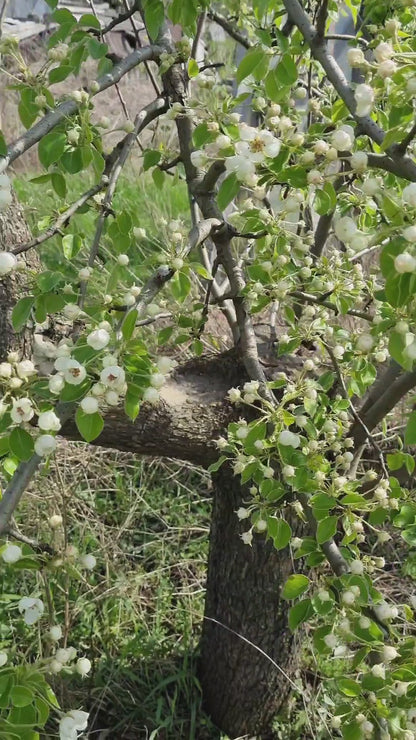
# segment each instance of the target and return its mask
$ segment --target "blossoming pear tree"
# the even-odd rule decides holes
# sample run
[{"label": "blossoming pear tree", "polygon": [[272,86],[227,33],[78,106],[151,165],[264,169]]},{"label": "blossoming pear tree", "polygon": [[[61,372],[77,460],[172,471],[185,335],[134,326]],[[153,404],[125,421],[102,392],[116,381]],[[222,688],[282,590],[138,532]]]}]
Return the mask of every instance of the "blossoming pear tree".
[{"label": "blossoming pear tree", "polygon": [[[199,670],[205,706],[215,723],[232,738],[248,735],[271,738],[273,718],[292,692],[302,703],[303,689],[294,678],[299,641],[321,658],[320,737],[414,739],[416,735],[415,596],[408,592],[398,604],[378,584],[391,552],[387,543],[393,536],[405,554],[416,546],[416,507],[413,485],[416,416],[411,397],[416,383],[416,65],[416,3],[412,0],[373,1],[225,0],[144,0],[124,3],[124,10],[105,28],[91,12],[78,18],[49,0],[54,28],[48,39],[48,60],[35,72],[13,39],[1,41],[2,59],[17,80],[22,136],[6,130],[0,134],[1,458],[4,487],[0,505],[3,567],[43,567],[43,560],[15,527],[19,502],[31,480],[56,449],[60,436],[144,454],[167,455],[210,467],[215,482],[206,601]],[[46,638],[56,647],[34,667],[13,664],[6,644],[0,653],[0,728],[8,737],[37,738],[53,707],[58,714],[61,739],[74,738],[88,729],[87,708],[59,709],[45,677],[70,667],[84,677],[92,665],[72,647],[60,647],[62,627],[52,622],[41,593],[21,594],[16,616],[29,627],[44,622]],[[140,138],[158,120],[176,136],[154,138],[137,153],[161,190],[171,176],[187,181],[191,216],[164,226],[165,242],[142,259],[148,234],[112,201],[123,169]],[[40,233],[30,237],[11,190],[12,163],[36,146],[43,174],[62,202]],[[129,100],[136,114],[111,152],[104,149],[102,137],[112,122],[94,123],[95,96],[113,87],[139,64],[147,70],[156,95],[148,105]],[[233,91],[226,84],[227,74],[207,40],[205,59],[198,50],[214,24],[245,51],[233,74]],[[115,63],[108,58],[107,33],[130,18],[137,47]],[[229,330],[229,351],[206,353],[208,317],[221,311]],[[57,234],[63,251],[59,270],[46,269],[38,258],[38,247]],[[96,213],[95,236],[88,244],[72,226],[87,208]],[[74,202],[67,202],[68,181],[82,171],[91,186]],[[88,58],[97,72],[84,89],[75,89],[80,68]],[[73,74],[74,91],[59,98],[54,86]],[[37,329],[48,318],[57,328],[54,342]],[[336,22],[348,14],[354,33],[335,33]],[[333,44],[343,44],[349,66],[339,67]],[[94,554],[79,556],[87,572],[96,566]],[[195,358],[175,364],[183,344]],[[175,42],[171,24],[180,25],[183,35]],[[252,111],[249,122],[240,116],[243,104]],[[50,360],[50,373],[45,375],[39,358]],[[305,708],[313,737],[316,720]],[[62,526],[58,513],[51,527]]]}]

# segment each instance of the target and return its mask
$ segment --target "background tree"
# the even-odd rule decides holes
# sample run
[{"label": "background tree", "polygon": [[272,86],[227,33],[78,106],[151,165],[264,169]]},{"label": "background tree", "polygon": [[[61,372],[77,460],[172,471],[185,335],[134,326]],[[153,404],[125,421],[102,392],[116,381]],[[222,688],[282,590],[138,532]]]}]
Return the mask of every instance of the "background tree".
[{"label": "background tree", "polygon": [[[21,98],[19,113],[27,132],[7,146],[8,131],[0,141],[0,200],[4,238],[0,264],[7,309],[23,275],[27,290],[12,309],[11,324],[19,336],[32,322],[54,317],[53,373],[45,381],[30,362],[15,353],[16,337],[8,326],[1,373],[4,383],[2,433],[6,487],[0,506],[0,531],[13,537],[12,515],[33,474],[56,446],[56,434],[144,454],[163,454],[211,467],[215,486],[204,628],[201,645],[200,676],[206,705],[215,723],[233,737],[256,733],[269,738],[273,717],[291,689],[295,650],[294,629],[311,619],[316,651],[346,660],[340,675],[330,680],[332,727],[347,739],[376,736],[414,738],[412,706],[416,684],[411,604],[390,605],[371,578],[385,560],[371,549],[386,540],[390,524],[401,529],[406,544],[415,545],[415,509],[409,481],[415,461],[402,446],[414,444],[414,411],[387,455],[382,435],[373,433],[415,386],[414,310],[416,167],[412,154],[414,135],[414,3],[391,3],[391,14],[380,26],[375,3],[365,3],[363,19],[358,18],[360,3],[348,3],[357,35],[333,40],[332,25],[339,12],[338,3],[256,2],[249,8],[239,3],[148,2],[128,7],[113,24],[139,14],[149,39],[143,44],[136,26],[137,49],[115,64],[107,58],[106,33],[92,13],[77,19],[64,8],[52,13],[57,28],[49,39],[49,62],[34,74],[10,39],[2,42],[2,54],[10,60]],[[157,119],[175,123],[175,144],[145,145],[143,166],[161,186],[170,173],[187,179],[192,227],[186,236],[180,224],[170,224],[165,245],[140,246],[147,239],[125,211],[112,207],[118,179],[139,135]],[[21,219],[12,202],[7,168],[35,144],[46,176],[64,203],[61,210],[32,241],[20,233]],[[138,64],[150,64],[156,97],[125,126],[125,136],[104,155],[101,129],[91,118],[96,94],[116,84]],[[241,123],[236,109],[248,93],[234,99],[221,84],[216,60],[196,63],[196,47],[210,19],[248,50],[237,68],[236,81],[248,85],[259,120],[257,128]],[[203,340],[208,318],[217,305],[226,318],[234,349],[206,357]],[[63,264],[35,273],[19,260],[55,234],[62,234]],[[97,80],[59,101],[54,99],[53,84],[78,71],[88,55],[97,60]],[[158,345],[188,345],[197,357],[174,368],[170,358],[158,355],[152,335],[164,317],[159,304],[161,292],[170,296],[168,321],[157,333]],[[95,236],[90,246],[68,228],[86,206],[97,208]],[[66,204],[66,178],[87,168],[94,173],[95,182],[75,203]],[[350,84],[328,49],[330,40],[346,41],[349,66],[359,72],[359,81]],[[61,720],[61,738],[85,729],[85,715],[69,715]],[[25,602],[20,609],[40,619],[43,605]],[[192,36],[173,40],[168,19]],[[257,334],[256,314],[269,329],[266,341]],[[9,543],[5,550],[9,563],[20,554]],[[315,582],[305,573],[316,567]]]}]

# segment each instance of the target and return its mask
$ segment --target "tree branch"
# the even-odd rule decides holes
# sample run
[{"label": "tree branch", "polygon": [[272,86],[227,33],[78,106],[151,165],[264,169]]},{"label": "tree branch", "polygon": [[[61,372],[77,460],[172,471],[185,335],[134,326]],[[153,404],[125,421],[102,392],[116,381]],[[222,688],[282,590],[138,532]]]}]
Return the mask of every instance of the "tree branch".
[{"label": "tree branch", "polygon": [[[43,118],[8,147],[7,155],[0,159],[0,173],[4,171],[10,164],[43,138],[47,134],[63,121],[76,113],[81,104],[71,99],[60,104],[53,110],[46,114]],[[156,60],[163,50],[161,46],[152,45],[135,51],[120,62],[109,72],[98,79],[98,90],[90,94],[92,97],[119,82],[121,78],[139,64],[147,60]]]},{"label": "tree branch", "polygon": [[67,226],[72,216],[92,197],[102,190],[108,183],[108,178],[105,174],[100,182],[92,187],[82,195],[63,212],[54,223],[43,232],[29,242],[21,245],[11,250],[12,254],[19,254],[27,251],[32,248],[36,247],[48,240]]},{"label": "tree branch", "polygon": [[215,11],[208,11],[208,17],[224,29],[228,35],[236,41],[246,49],[250,49],[252,45],[242,33],[238,31],[232,23],[228,21],[226,17]]},{"label": "tree branch", "polygon": [[[334,58],[328,51],[325,39],[321,38],[298,0],[282,0],[289,16],[301,32],[308,44],[314,58],[319,61],[333,87],[343,101],[358,124],[360,132],[367,135],[378,145],[382,145],[385,135],[384,130],[376,124],[370,116],[356,116],[356,104],[354,93],[341,69]],[[388,156],[396,168],[394,173],[408,180],[416,181],[416,163],[411,159],[402,155],[397,145],[392,145],[386,151]]]}]

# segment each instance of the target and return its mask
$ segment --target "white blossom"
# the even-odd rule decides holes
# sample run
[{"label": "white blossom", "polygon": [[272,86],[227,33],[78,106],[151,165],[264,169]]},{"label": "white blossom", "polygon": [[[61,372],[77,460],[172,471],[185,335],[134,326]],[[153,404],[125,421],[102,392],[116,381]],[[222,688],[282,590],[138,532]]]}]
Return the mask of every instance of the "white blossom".
[{"label": "white blossom", "polygon": [[[72,359],[68,359],[65,365],[64,370],[64,375],[65,381],[69,384],[74,385],[78,385],[83,382],[86,377],[87,373],[85,367],[76,360]],[[56,368],[56,362],[55,365]]]},{"label": "white blossom", "polygon": [[8,658],[7,652],[6,654],[4,651],[0,651],[0,668],[4,666],[7,662]]},{"label": "white blossom", "polygon": [[18,603],[18,608],[20,613],[23,614],[23,618],[26,624],[30,626],[39,620],[42,615],[44,611],[44,605],[41,599],[37,598],[27,597],[23,597]]},{"label": "white blossom", "polygon": [[38,418],[38,424],[39,428],[45,431],[59,431],[61,427],[61,423],[59,418],[52,409],[41,413]]},{"label": "white blossom", "polygon": [[355,222],[352,218],[348,216],[344,216],[339,219],[335,224],[334,229],[336,236],[342,241],[347,243],[353,238],[357,231],[357,226]]},{"label": "white blossom", "polygon": [[8,362],[1,362],[0,365],[0,378],[7,379],[11,377],[13,369],[12,365]]},{"label": "white blossom", "polygon": [[403,202],[413,207],[416,207],[416,182],[411,182],[403,189],[402,196]]},{"label": "white blossom", "polygon": [[75,740],[78,736],[78,732],[81,732],[87,728],[89,714],[80,710],[72,710],[65,715],[60,721],[59,726],[60,740]]},{"label": "white blossom", "polygon": [[367,84],[363,83],[358,85],[355,90],[354,95],[356,103],[356,116],[366,116],[370,114],[373,107],[375,94],[373,88]]},{"label": "white blossom", "polygon": [[357,338],[356,346],[358,350],[365,353],[371,351],[374,345],[375,341],[371,334],[367,333],[363,333]]},{"label": "white blossom", "polygon": [[338,151],[345,151],[350,150],[353,144],[354,138],[354,134],[352,128],[348,126],[348,127],[338,129],[332,133],[331,138],[331,143],[334,148]]},{"label": "white blossom", "polygon": [[50,639],[57,642],[61,639],[63,634],[62,629],[60,625],[55,625],[49,628],[49,635]]},{"label": "white blossom", "polygon": [[374,50],[374,56],[375,60],[379,63],[390,59],[393,55],[393,49],[390,43],[386,42],[380,42]]},{"label": "white blossom", "polygon": [[294,448],[298,448],[301,443],[300,437],[296,434],[287,430],[283,430],[279,435],[278,441],[280,445],[286,446],[290,446]]},{"label": "white blossom", "polygon": [[20,546],[13,544],[7,544],[7,545],[1,554],[3,561],[7,563],[12,564],[20,560],[23,554]]},{"label": "white blossom", "polygon": [[154,404],[158,403],[160,399],[160,395],[157,389],[152,387],[149,387],[144,391],[143,398],[144,401],[149,403]]},{"label": "white blossom", "polygon": [[150,377],[150,385],[153,387],[157,389],[161,388],[164,385],[165,381],[165,376],[161,373],[153,373]]},{"label": "white blossom", "polygon": [[251,546],[253,539],[253,534],[251,530],[244,532],[239,536],[245,545],[249,545]]},{"label": "white blossom", "polygon": [[156,364],[159,371],[165,375],[171,372],[177,363],[169,357],[165,356],[157,358]]},{"label": "white blossom", "polygon": [[60,514],[55,514],[50,516],[48,520],[49,525],[52,529],[56,529],[61,526],[62,526],[63,522],[63,518]]},{"label": "white blossom", "polygon": [[353,68],[363,66],[366,62],[364,54],[362,50],[357,48],[350,48],[347,53],[347,57],[349,65]]},{"label": "white blossom", "polygon": [[239,520],[243,520],[249,518],[250,516],[250,511],[247,509],[243,507],[240,507],[236,512],[237,516]]},{"label": "white blossom", "polygon": [[65,383],[64,378],[60,373],[55,375],[51,376],[48,382],[48,386],[51,393],[58,394],[61,392],[64,387]]},{"label": "white blossom", "polygon": [[105,393],[105,400],[108,405],[113,406],[117,406],[119,402],[119,394],[114,390],[107,390]]},{"label": "white blossom", "polygon": [[110,335],[106,329],[97,329],[89,334],[87,338],[87,344],[95,350],[101,350],[105,348],[108,344],[110,340]]},{"label": "white blossom", "polygon": [[[0,276],[5,275],[9,273],[16,268],[17,261],[16,256],[9,252],[4,251],[0,253]],[[0,191],[0,212],[2,209],[2,197],[5,191]]]},{"label": "white blossom", "polygon": [[40,435],[35,441],[34,447],[36,454],[41,457],[46,456],[50,454],[55,451],[57,444],[55,437],[49,434]]},{"label": "white blossom", "polygon": [[100,374],[100,379],[103,384],[112,389],[118,390],[124,386],[125,380],[125,374],[124,369],[117,365],[109,365],[111,366],[104,367]]},{"label": "white blossom", "polygon": [[90,672],[91,668],[91,663],[89,659],[87,658],[79,658],[77,661],[75,668],[77,673],[84,677]]},{"label": "white blossom", "polygon": [[63,311],[64,316],[70,320],[74,320],[78,318],[79,317],[81,313],[81,309],[80,308],[77,304],[73,303],[69,303],[64,306]]},{"label": "white blossom", "polygon": [[359,575],[363,573],[364,571],[364,567],[362,561],[359,560],[355,560],[350,563],[350,569],[351,573]]},{"label": "white blossom", "polygon": [[362,172],[366,170],[368,163],[368,157],[366,153],[362,151],[358,151],[353,153],[350,159],[351,168],[357,172]]},{"label": "white blossom", "polygon": [[18,362],[16,366],[16,371],[18,375],[21,379],[27,379],[31,377],[37,373],[36,369],[32,361],[28,360],[23,360]]},{"label": "white blossom", "polygon": [[407,252],[404,252],[398,255],[397,255],[394,261],[394,267],[396,271],[401,274],[405,273],[414,272],[416,268],[416,259],[412,255]]},{"label": "white blossom", "polygon": [[416,225],[411,225],[404,229],[402,233],[403,233],[404,238],[408,241],[412,243],[416,243]]},{"label": "white blossom", "polygon": [[231,403],[236,403],[241,400],[241,393],[239,389],[237,388],[231,388],[228,392],[228,397]]},{"label": "white blossom", "polygon": [[33,418],[34,412],[32,405],[32,401],[28,398],[24,397],[19,399],[13,399],[13,405],[12,409],[10,413],[11,415],[12,421],[18,424],[22,422],[26,422]]},{"label": "white blossom", "polygon": [[87,570],[93,570],[96,566],[97,562],[95,556],[91,554],[85,554],[80,557],[80,563],[83,568]]},{"label": "white blossom", "polygon": [[383,661],[387,663],[392,661],[399,657],[399,653],[395,647],[386,645],[382,648],[382,653]]},{"label": "white blossom", "polygon": [[397,68],[397,64],[392,60],[386,60],[382,62],[377,66],[377,73],[384,79],[390,78],[396,72]]},{"label": "white blossom", "polygon": [[97,398],[90,396],[86,396],[81,400],[80,405],[82,410],[87,414],[92,414],[97,412],[99,408],[99,404]]}]

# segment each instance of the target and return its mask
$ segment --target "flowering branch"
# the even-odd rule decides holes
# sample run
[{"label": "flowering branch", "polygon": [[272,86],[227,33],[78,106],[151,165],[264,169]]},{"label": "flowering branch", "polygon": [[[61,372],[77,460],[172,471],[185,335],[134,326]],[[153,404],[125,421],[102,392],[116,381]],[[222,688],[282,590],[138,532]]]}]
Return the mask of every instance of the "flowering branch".
[{"label": "flowering branch", "polygon": [[[80,102],[73,99],[69,99],[60,104],[53,110],[46,114],[43,118],[8,147],[6,156],[0,159],[0,173],[4,172],[10,164],[38,142],[64,120],[73,115],[79,110]],[[91,97],[105,90],[119,82],[125,75],[139,64],[147,60],[156,60],[163,51],[162,47],[151,45],[135,51],[115,65],[112,70],[98,79],[95,86],[93,85],[90,93]]]}]

